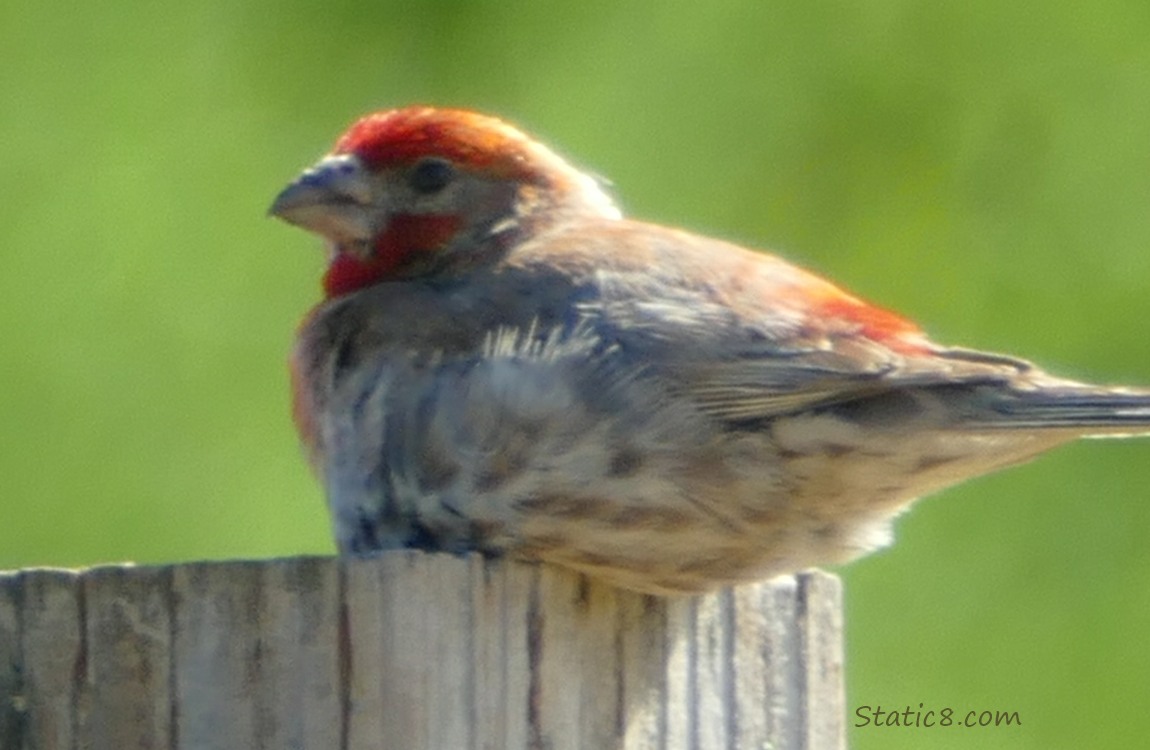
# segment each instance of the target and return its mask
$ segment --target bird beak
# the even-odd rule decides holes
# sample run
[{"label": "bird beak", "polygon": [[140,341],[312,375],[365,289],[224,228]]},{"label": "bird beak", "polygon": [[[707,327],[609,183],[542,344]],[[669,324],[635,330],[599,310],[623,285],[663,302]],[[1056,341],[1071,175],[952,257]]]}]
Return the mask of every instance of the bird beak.
[{"label": "bird beak", "polygon": [[269,210],[269,214],[323,236],[340,245],[361,243],[371,239],[374,233],[373,217],[374,191],[370,175],[357,157],[349,154],[329,155],[304,172],[278,195]]}]

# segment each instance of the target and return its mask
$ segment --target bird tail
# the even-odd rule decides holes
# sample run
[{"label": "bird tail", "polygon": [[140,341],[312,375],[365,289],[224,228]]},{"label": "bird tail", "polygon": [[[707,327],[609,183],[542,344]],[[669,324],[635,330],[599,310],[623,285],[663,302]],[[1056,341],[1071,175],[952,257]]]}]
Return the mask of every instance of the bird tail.
[{"label": "bird tail", "polygon": [[967,424],[976,428],[1006,429],[1067,430],[1082,436],[1119,436],[1150,435],[1150,391],[1122,388],[1105,388],[1068,383],[1055,385],[1046,385],[1030,390],[998,391],[990,403],[982,404],[987,410]]}]

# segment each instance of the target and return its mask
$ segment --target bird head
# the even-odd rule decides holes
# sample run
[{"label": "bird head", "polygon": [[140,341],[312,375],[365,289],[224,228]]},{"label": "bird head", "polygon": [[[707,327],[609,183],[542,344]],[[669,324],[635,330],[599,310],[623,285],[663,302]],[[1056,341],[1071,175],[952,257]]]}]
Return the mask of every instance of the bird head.
[{"label": "bird head", "polygon": [[618,209],[594,179],[570,166],[553,152],[499,119],[463,110],[410,107],[371,114],[356,121],[337,141],[332,151],[278,194],[269,213],[325,237],[330,257],[324,284],[328,296],[339,296],[382,281],[449,273],[478,265],[498,255],[515,240],[576,215],[618,217]]}]

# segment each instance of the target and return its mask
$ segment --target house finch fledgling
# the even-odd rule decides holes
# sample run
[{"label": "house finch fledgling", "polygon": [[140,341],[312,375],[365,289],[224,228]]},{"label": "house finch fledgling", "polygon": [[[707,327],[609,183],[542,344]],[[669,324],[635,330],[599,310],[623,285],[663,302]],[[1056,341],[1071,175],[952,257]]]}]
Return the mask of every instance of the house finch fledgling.
[{"label": "house finch fledgling", "polygon": [[416,107],[371,114],[352,125],[330,153],[277,196],[272,214],[328,238],[326,298],[303,323],[293,360],[295,422],[326,491],[340,551],[359,555],[398,547],[505,554],[564,565],[627,588],[656,593],[694,592],[847,560],[889,543],[891,518],[923,494],[1022,461],[1079,436],[1150,433],[1150,391],[1099,387],[1059,379],[1012,357],[936,345],[911,323],[776,257],[670,228],[625,219],[598,183],[510,125],[472,112]]}]

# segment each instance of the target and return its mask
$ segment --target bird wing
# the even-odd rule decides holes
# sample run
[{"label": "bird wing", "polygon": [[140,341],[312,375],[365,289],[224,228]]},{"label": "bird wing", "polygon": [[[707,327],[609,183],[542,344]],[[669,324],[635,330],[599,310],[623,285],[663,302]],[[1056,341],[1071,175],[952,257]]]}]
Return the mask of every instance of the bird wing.
[{"label": "bird wing", "polygon": [[745,424],[819,407],[851,403],[898,392],[944,395],[948,410],[968,430],[1062,429],[1079,434],[1137,434],[1150,429],[1150,391],[1088,385],[1054,377],[1026,361],[1000,354],[935,345],[914,323],[853,296],[826,281],[779,258],[673,230],[632,223],[615,231],[620,260],[602,265],[595,273],[597,294],[583,306],[606,339],[618,342],[618,354],[662,381],[668,390],[693,402],[699,410],[725,422]]},{"label": "bird wing", "polygon": [[1040,371],[1028,362],[1006,356],[933,344],[912,322],[856,298],[815,275],[771,255],[751,252],[730,244],[649,225],[631,226],[617,240],[632,250],[622,258],[641,256],[644,263],[614,262],[595,271],[598,294],[583,307],[607,337],[620,342],[624,354],[658,374],[674,392],[693,400],[701,410],[727,421],[756,420],[907,388],[1007,383]]}]

